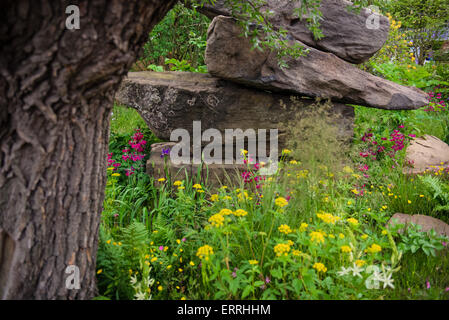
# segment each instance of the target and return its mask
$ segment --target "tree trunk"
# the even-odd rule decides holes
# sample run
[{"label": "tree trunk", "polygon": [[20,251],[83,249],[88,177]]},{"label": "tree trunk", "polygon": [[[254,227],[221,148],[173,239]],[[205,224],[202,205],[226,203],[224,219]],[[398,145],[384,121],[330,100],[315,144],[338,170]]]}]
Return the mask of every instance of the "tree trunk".
[{"label": "tree trunk", "polygon": [[[0,5],[0,117],[0,299],[87,299],[96,294],[95,271],[98,231],[106,181],[106,158],[110,116],[115,91],[136,58],[151,29],[174,4],[176,0],[94,0],[66,1],[30,0],[3,0]],[[78,5],[80,12],[80,29],[68,30],[66,26],[66,6]],[[70,264],[79,268],[79,289],[67,288],[68,277],[74,273],[67,268]]]}]

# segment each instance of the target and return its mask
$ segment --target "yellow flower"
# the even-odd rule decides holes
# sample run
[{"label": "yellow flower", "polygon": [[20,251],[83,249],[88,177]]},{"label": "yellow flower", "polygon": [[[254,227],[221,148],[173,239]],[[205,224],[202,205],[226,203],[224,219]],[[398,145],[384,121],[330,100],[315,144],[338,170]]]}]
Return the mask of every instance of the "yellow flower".
[{"label": "yellow flower", "polygon": [[178,180],[174,182],[173,185],[176,186],[181,186],[182,184],[182,182]]},{"label": "yellow flower", "polygon": [[172,265],[169,265],[165,268],[167,269],[171,269]]},{"label": "yellow flower", "polygon": [[313,266],[313,268],[317,270],[319,272],[325,273],[327,270],[327,269],[324,264],[320,263],[315,263]]},{"label": "yellow flower", "polygon": [[198,248],[196,255],[201,259],[205,259],[207,261],[209,258],[209,256],[214,254],[213,249],[212,247],[208,245],[201,246],[203,247]]},{"label": "yellow flower", "polygon": [[324,238],[324,234],[322,232],[318,231],[314,231],[310,233],[310,235],[311,241],[319,243],[324,243],[325,239]]},{"label": "yellow flower", "polygon": [[383,230],[382,233],[382,235],[386,235],[389,233],[385,230]]},{"label": "yellow flower", "polygon": [[199,184],[194,184],[193,187],[195,189],[202,189],[202,186]]},{"label": "yellow flower", "polygon": [[120,242],[118,242],[118,245],[121,246],[123,244]]},{"label": "yellow flower", "polygon": [[343,168],[343,172],[346,173],[352,173],[354,172],[353,169],[348,166],[346,166]]},{"label": "yellow flower", "polygon": [[282,155],[283,155],[286,154],[284,155],[291,153],[291,150],[287,149],[283,149],[282,151]]},{"label": "yellow flower", "polygon": [[104,270],[100,269],[97,271],[97,274],[101,274],[103,271]]},{"label": "yellow flower", "polygon": [[275,205],[276,205],[281,208],[286,207],[284,206],[288,205],[288,201],[283,197],[278,197],[275,201]]},{"label": "yellow flower", "polygon": [[290,250],[291,249],[289,244],[283,243],[279,243],[281,244],[277,244],[274,248],[274,250],[277,256],[279,257],[283,255],[285,255],[286,256]]},{"label": "yellow flower", "polygon": [[191,266],[195,266],[195,263],[192,261],[191,261],[189,263]]},{"label": "yellow flower", "polygon": [[368,237],[368,235],[366,234],[364,234],[360,237],[364,240],[366,240]]},{"label": "yellow flower", "polygon": [[215,202],[219,200],[219,195],[217,194],[213,194],[212,196],[211,194],[210,200],[213,202]]},{"label": "yellow flower", "polygon": [[347,222],[354,226],[357,226],[359,223],[357,219],[353,218],[349,218],[348,217]]},{"label": "yellow flower", "polygon": [[295,165],[299,163],[295,160],[291,160],[290,163],[291,164]]},{"label": "yellow flower", "polygon": [[182,270],[184,269],[180,268],[177,270],[181,273],[184,271]]},{"label": "yellow flower", "polygon": [[160,291],[163,291],[163,287],[160,285],[160,287],[159,285],[157,289]]},{"label": "yellow flower", "polygon": [[186,297],[182,297],[181,300],[186,300]]},{"label": "yellow flower", "polygon": [[352,250],[349,246],[345,245],[341,247],[341,251],[347,253],[351,252]]},{"label": "yellow flower", "polygon": [[340,217],[332,215],[333,214],[327,213],[317,213],[317,217],[326,223],[330,224],[334,224],[341,219],[340,218]]},{"label": "yellow flower", "polygon": [[292,251],[292,254],[295,256],[300,256],[302,252],[298,250],[297,251],[296,249]]},{"label": "yellow flower", "polygon": [[277,229],[282,233],[283,233],[287,235],[292,232],[291,228],[288,225],[284,224],[282,225]]},{"label": "yellow flower", "polygon": [[180,186],[179,188],[178,186],[178,190],[183,190],[186,188],[184,186]]},{"label": "yellow flower", "polygon": [[201,189],[197,189],[196,192],[200,193],[204,193],[205,191]]},{"label": "yellow flower", "polygon": [[407,201],[409,205],[410,204],[413,203],[409,200]]},{"label": "yellow flower", "polygon": [[372,244],[370,248],[369,246],[369,248],[365,250],[366,252],[375,253],[380,252],[382,248],[380,248],[382,247],[376,244]]},{"label": "yellow flower", "polygon": [[218,214],[214,214],[214,215],[210,217],[208,221],[212,224],[212,226],[219,228],[219,227],[223,226],[224,218],[222,215]]},{"label": "yellow flower", "polygon": [[156,260],[159,258],[155,257],[151,259],[151,263],[152,262],[158,261]]},{"label": "yellow flower", "polygon": [[111,240],[107,240],[106,243],[109,244],[111,243]]},{"label": "yellow flower", "polygon": [[366,261],[364,260],[356,260],[355,263],[358,267],[361,267],[366,264]]},{"label": "yellow flower", "polygon": [[164,178],[160,178],[159,177],[158,182],[163,182],[167,180]]},{"label": "yellow flower", "polygon": [[248,214],[247,211],[246,211],[242,209],[240,209],[236,210],[233,214],[237,217],[242,217],[247,215]]},{"label": "yellow flower", "polygon": [[107,170],[110,171],[114,170],[114,167],[108,167]]},{"label": "yellow flower", "polygon": [[306,223],[301,223],[300,228],[299,227],[300,232],[302,232],[306,231],[306,230],[308,226],[308,224]]},{"label": "yellow flower", "polygon": [[120,175],[119,173],[113,173],[112,176],[117,177],[121,176]]},{"label": "yellow flower", "polygon": [[219,213],[221,215],[225,216],[233,214],[233,212],[229,209],[224,208],[226,209],[221,209]]},{"label": "yellow flower", "polygon": [[345,237],[346,236],[342,233],[339,233],[339,237],[340,239],[344,239]]},{"label": "yellow flower", "polygon": [[257,265],[258,263],[258,261],[256,260],[249,260],[249,263],[252,265]]},{"label": "yellow flower", "polygon": [[182,242],[180,241],[182,240],[178,239],[176,240],[177,244],[180,244]]},{"label": "yellow flower", "polygon": [[249,152],[247,150],[241,149],[240,152],[241,155],[245,155]]}]

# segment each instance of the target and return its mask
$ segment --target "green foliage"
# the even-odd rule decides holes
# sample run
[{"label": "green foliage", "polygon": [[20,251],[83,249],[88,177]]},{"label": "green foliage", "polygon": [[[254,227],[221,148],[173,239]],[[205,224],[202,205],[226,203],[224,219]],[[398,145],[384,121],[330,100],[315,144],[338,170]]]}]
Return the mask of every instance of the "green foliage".
[{"label": "green foliage", "polygon": [[[437,200],[439,204],[434,208],[435,213],[436,212],[449,213],[449,185],[438,178],[433,176],[425,175],[427,176],[419,176],[419,178],[425,186],[431,195],[433,199]],[[435,171],[438,173],[438,170]],[[449,215],[446,216],[449,218]]]},{"label": "green foliage", "polygon": [[173,59],[166,59],[164,64],[171,65],[170,70],[173,71],[194,72],[203,73],[207,73],[207,67],[204,65],[199,66],[196,68],[193,67],[185,60],[180,61],[176,59],[172,58]]},{"label": "green foliage", "polygon": [[[421,232],[421,226],[413,224],[409,224],[405,230],[400,235],[400,242],[397,248],[404,253],[410,252],[414,254],[420,250],[427,256],[431,256],[436,257],[436,251],[444,249],[443,243],[449,241],[447,237],[442,236],[436,233],[433,229],[428,232]],[[400,228],[404,228],[404,225],[397,225],[396,227]]]},{"label": "green foliage", "polygon": [[426,89],[440,85],[449,86],[449,82],[443,80],[435,71],[432,65],[418,66],[405,65],[396,64],[391,62],[379,64],[372,62],[371,66],[377,73],[388,80],[401,84]]},{"label": "green foliage", "polygon": [[157,24],[150,34],[148,42],[143,46],[143,54],[140,60],[148,69],[159,72],[163,71],[165,59],[173,59],[179,61],[186,61],[187,64],[191,65],[194,70],[204,65],[204,51],[206,43],[206,34],[210,21],[208,18],[193,10],[188,9],[182,3],[178,3],[172,10],[170,10],[161,22]]},{"label": "green foliage", "polygon": [[432,50],[436,43],[447,30],[447,25],[449,21],[449,0],[428,0],[424,1],[418,0],[395,0],[386,3],[385,9],[402,22],[407,36],[413,43],[413,50],[418,62],[422,65],[425,59]]}]

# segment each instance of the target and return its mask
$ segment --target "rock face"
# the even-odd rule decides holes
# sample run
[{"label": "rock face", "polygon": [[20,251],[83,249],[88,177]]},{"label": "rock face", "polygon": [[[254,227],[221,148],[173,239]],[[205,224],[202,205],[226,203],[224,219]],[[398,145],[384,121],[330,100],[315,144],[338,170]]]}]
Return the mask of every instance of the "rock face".
[{"label": "rock face", "polygon": [[[294,11],[302,6],[300,1],[282,0],[267,0],[267,4],[262,7],[262,11],[269,10],[273,12],[268,19],[274,26],[281,27],[288,31],[291,37],[309,46],[323,51],[332,53],[344,60],[353,63],[361,63],[366,61],[378,51],[384,44],[388,36],[389,28],[389,22],[388,18],[374,13],[368,9],[361,9],[359,13],[347,9],[353,3],[343,0],[321,0],[320,9],[322,13],[322,20],[320,20],[320,28],[324,36],[321,40],[315,40],[312,33],[307,27],[306,17],[300,20]],[[230,12],[224,5],[225,0],[217,0],[215,6],[207,4],[198,10],[213,19],[217,15],[231,16]],[[378,23],[378,28],[374,27],[374,23]]]},{"label": "rock face", "polygon": [[421,231],[427,232],[433,229],[436,232],[449,238],[449,225],[442,221],[438,219],[429,216],[421,215],[409,215],[400,213],[396,213],[389,221],[387,225],[391,227],[397,224],[404,224],[406,228],[407,225],[411,223],[422,226]]},{"label": "rock face", "polygon": [[413,167],[407,170],[408,173],[417,174],[423,173],[427,170],[433,171],[433,169],[449,165],[449,145],[434,136],[427,135],[413,140],[406,151],[406,159]]},{"label": "rock face", "polygon": [[161,143],[152,144],[150,157],[147,162],[147,174],[153,177],[156,181],[160,178],[166,178],[166,173],[165,169],[167,169],[172,181],[189,179],[194,181],[194,183],[199,183],[201,182],[213,187],[219,187],[227,184],[238,183],[238,178],[242,172],[246,170],[246,165],[240,164],[222,164],[220,165],[216,164],[202,165],[202,166],[190,163],[191,164],[174,164],[170,159],[170,157],[166,156],[168,158],[161,157],[163,149],[170,149],[176,144],[171,142]]},{"label": "rock face", "polygon": [[[152,131],[158,138],[168,141],[173,130],[180,128],[188,130],[192,137],[193,121],[201,121],[201,129],[216,128],[222,133],[227,129],[235,129],[239,128],[244,131],[248,129],[279,129],[279,146],[283,147],[285,140],[284,129],[281,124],[291,119],[296,115],[315,107],[313,99],[296,97],[292,100],[291,95],[272,93],[246,87],[205,74],[181,72],[131,72],[121,85],[116,95],[116,100],[120,103],[128,106],[137,109]],[[353,107],[334,102],[332,111],[340,118],[336,124],[339,128],[342,138],[347,139],[353,137],[353,130],[354,112]]]},{"label": "rock face", "polygon": [[427,95],[419,89],[402,86],[367,73],[331,54],[306,46],[309,50],[307,55],[295,60],[288,60],[289,68],[282,69],[278,66],[276,54],[251,49],[251,45],[248,39],[240,36],[241,30],[235,23],[233,18],[219,16],[214,19],[209,28],[206,55],[206,61],[209,71],[212,75],[246,85],[274,91],[295,93],[312,97],[328,98],[334,101],[384,109],[416,109],[428,103]]}]

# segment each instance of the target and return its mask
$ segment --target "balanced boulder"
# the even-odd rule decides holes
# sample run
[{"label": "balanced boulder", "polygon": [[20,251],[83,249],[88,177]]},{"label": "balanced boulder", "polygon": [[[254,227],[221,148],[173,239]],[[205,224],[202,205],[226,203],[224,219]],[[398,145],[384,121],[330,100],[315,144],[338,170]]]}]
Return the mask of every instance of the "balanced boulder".
[{"label": "balanced boulder", "polygon": [[[352,63],[361,63],[366,61],[381,49],[387,39],[389,31],[389,19],[366,8],[355,11],[351,2],[344,0],[321,0],[319,8],[322,14],[320,21],[320,28],[323,34],[322,39],[315,39],[312,32],[308,29],[307,14],[299,19],[298,12],[301,7],[301,1],[281,0],[267,0],[265,5],[261,6],[261,12],[271,12],[266,15],[269,22],[275,26],[287,30],[290,37],[316,49],[334,54],[342,59]],[[231,12],[225,5],[225,0],[217,0],[214,5],[206,4],[198,10],[211,18],[221,15],[230,16]]]},{"label": "balanced boulder", "polygon": [[337,102],[354,104],[377,108],[398,110],[403,109],[416,109],[428,104],[428,97],[424,92],[416,88],[403,86],[363,71],[351,64],[342,60],[333,54],[318,50],[300,43],[308,50],[307,54],[297,59],[288,59],[289,68],[279,68],[277,55],[273,52],[253,50],[250,41],[246,38],[241,36],[241,30],[232,17],[217,16],[209,26],[206,54],[206,62],[209,72],[214,76],[250,86],[273,91],[294,93],[311,97],[325,98]]},{"label": "balanced boulder", "polygon": [[[286,138],[284,124],[299,114],[316,108],[315,100],[287,94],[273,93],[243,86],[205,74],[182,72],[130,72],[123,81],[115,97],[118,103],[134,108],[138,111],[154,134],[162,140],[169,141],[172,132],[176,129],[186,129],[192,137],[194,121],[201,121],[201,131],[213,128],[224,134],[226,129],[252,129],[256,131],[260,129],[279,129],[279,146],[284,147]],[[336,125],[342,139],[350,139],[353,135],[354,107],[334,102],[330,111],[339,119]],[[267,136],[267,142],[271,141]]]}]

